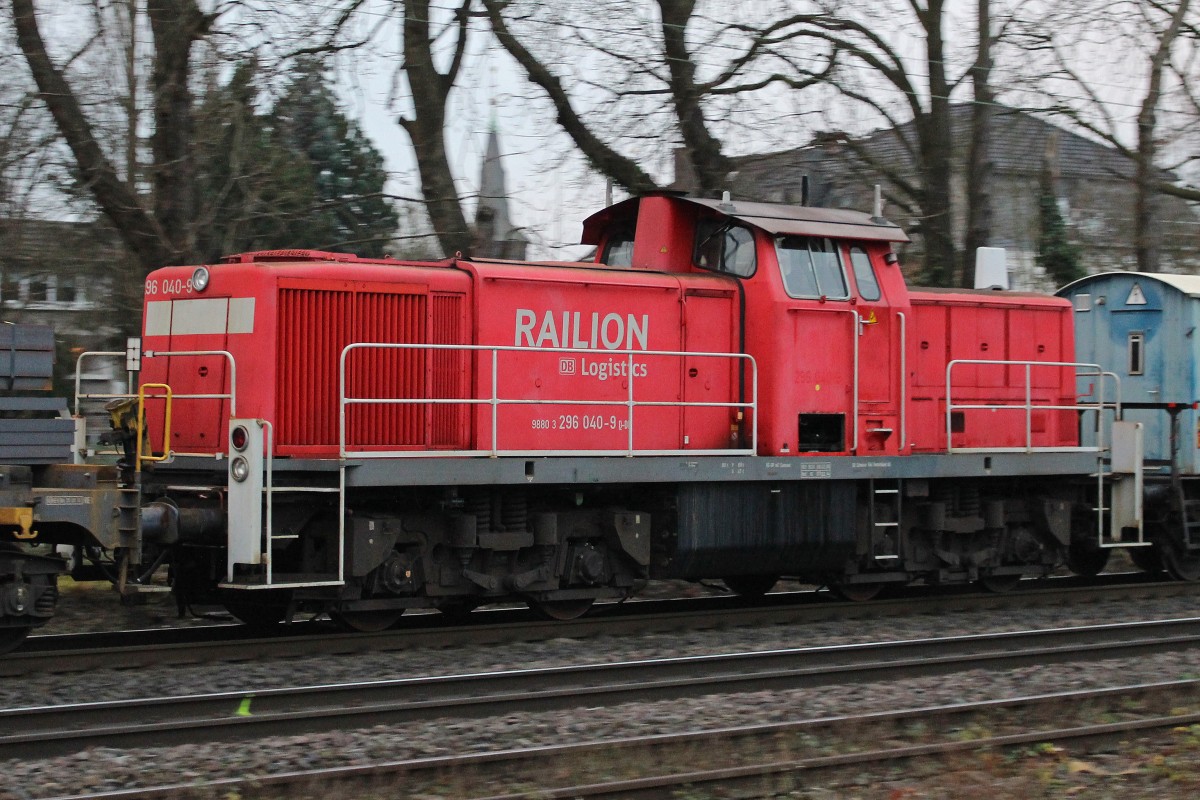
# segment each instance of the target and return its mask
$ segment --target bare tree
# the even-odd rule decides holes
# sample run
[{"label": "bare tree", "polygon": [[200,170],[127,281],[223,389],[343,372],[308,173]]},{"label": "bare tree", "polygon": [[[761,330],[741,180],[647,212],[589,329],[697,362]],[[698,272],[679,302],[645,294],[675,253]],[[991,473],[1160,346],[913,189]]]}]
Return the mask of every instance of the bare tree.
[{"label": "bare tree", "polygon": [[45,104],[72,153],[79,177],[145,272],[165,264],[184,263],[192,258],[193,177],[190,150],[192,125],[189,74],[191,46],[208,32],[215,16],[201,11],[195,0],[149,0],[146,9],[155,42],[151,86],[155,125],[151,139],[152,197],[147,201],[138,190],[135,175],[121,178],[111,158],[101,144],[94,125],[68,79],[65,69],[53,61],[41,32],[33,0],[12,0],[11,8],[18,44],[38,89],[38,97]]},{"label": "bare tree", "polygon": [[[494,33],[500,43],[524,70],[527,78],[543,90],[555,109],[557,122],[571,138],[593,167],[600,173],[610,177],[631,192],[648,191],[658,187],[653,178],[645,172],[636,159],[622,154],[611,144],[607,142],[588,125],[583,115],[576,110],[574,99],[560,77],[556,75],[513,33],[503,12],[510,7],[510,3],[485,0],[484,5]],[[540,9],[534,8],[523,19],[529,21]]]},{"label": "bare tree", "polygon": [[967,228],[962,267],[962,286],[974,286],[974,254],[978,248],[989,245],[991,234],[991,182],[992,168],[990,152],[991,123],[995,98],[991,85],[993,36],[991,18],[991,0],[977,0],[977,43],[976,60],[970,71],[974,100],[967,174]]},{"label": "bare tree", "polygon": [[[901,196],[900,203],[916,209],[918,217],[917,231],[924,239],[925,265],[922,280],[937,285],[957,284],[959,259],[953,229],[951,186],[953,145],[951,123],[950,92],[959,79],[951,79],[945,30],[945,0],[898,0],[868,6],[852,0],[832,0],[824,5],[824,13],[798,15],[791,21],[803,31],[804,38],[826,44],[838,54],[838,67],[826,80],[842,97],[867,108],[888,124],[904,157],[883,158],[862,146],[861,141],[848,134],[829,134],[849,147],[872,170],[884,177]],[[905,45],[916,39],[923,48],[919,62],[908,58]],[[878,23],[881,19],[888,20],[886,29]]]},{"label": "bare tree", "polygon": [[[800,90],[817,84],[827,77],[834,61],[830,47],[799,53],[795,46],[803,34],[784,3],[772,11],[731,19],[725,7],[722,20],[702,14],[695,0],[656,0],[654,26],[643,18],[639,4],[628,2],[553,5],[507,0],[482,0],[497,40],[553,105],[558,123],[596,170],[633,193],[655,188],[657,183],[641,164],[649,155],[644,148],[675,142],[682,146],[697,191],[709,196],[727,187],[734,166],[728,141],[739,129],[731,109],[753,105],[766,109],[785,90]],[[557,59],[569,63],[594,62],[585,70],[553,69],[557,33],[567,36],[575,59]],[[774,132],[800,129],[771,105]],[[762,140],[765,127],[756,132]]]},{"label": "bare tree", "polygon": [[[1135,249],[1139,271],[1158,271],[1160,264],[1160,229],[1156,223],[1158,169],[1156,164],[1158,151],[1157,134],[1157,116],[1162,98],[1164,73],[1189,10],[1190,0],[1177,0],[1178,4],[1159,31],[1157,46],[1151,55],[1149,67],[1149,85],[1137,116],[1137,205],[1135,223]],[[1155,10],[1169,11],[1161,5],[1154,3]]]},{"label": "bare tree", "polygon": [[[447,10],[425,0],[391,0],[391,14],[380,15],[377,9],[366,8],[365,0],[343,0],[330,6],[315,7],[300,25],[305,31],[323,31],[295,54],[350,54],[374,52],[395,64],[392,74],[392,103],[401,107],[396,120],[412,144],[426,212],[443,254],[468,253],[473,239],[461,202],[445,141],[448,102],[460,78],[470,38],[473,0],[462,0],[446,15]],[[400,45],[395,53],[386,42],[394,28],[398,28]]]},{"label": "bare tree", "polygon": [[[1075,0],[1053,6],[1044,14],[1025,21],[1026,50],[1037,54],[1035,84],[1050,101],[1048,110],[1097,137],[1131,159],[1135,200],[1133,242],[1138,271],[1158,271],[1162,265],[1162,230],[1159,206],[1163,193],[1195,200],[1200,198],[1200,191],[1173,183],[1169,172],[1193,158],[1188,152],[1173,164],[1161,164],[1173,138],[1184,136],[1196,123],[1197,104],[1188,100],[1194,80],[1191,62],[1197,42],[1197,19],[1189,0],[1167,3],[1156,0],[1125,0],[1113,3],[1096,0]],[[1115,85],[1114,76],[1133,75],[1145,89]],[[1180,123],[1163,125],[1164,102]],[[1120,110],[1131,105],[1138,109],[1132,126]],[[1192,47],[1182,46],[1190,38]]]},{"label": "bare tree", "polygon": [[446,105],[461,67],[468,40],[470,0],[463,0],[455,11],[453,25],[456,36],[450,63],[445,73],[437,70],[434,57],[434,43],[440,36],[431,23],[429,0],[403,0],[403,61],[401,66],[413,97],[412,115],[399,117],[399,123],[411,140],[416,156],[422,191],[430,217],[443,250],[447,255],[458,251],[469,252],[472,237],[459,199],[445,146]]},{"label": "bare tree", "polygon": [[[808,94],[796,91],[821,86],[869,112],[897,132],[902,159],[882,159],[866,149],[857,150],[859,161],[888,181],[902,206],[914,209],[925,250],[925,281],[945,285],[966,280],[955,235],[951,185],[953,152],[950,95],[958,83],[971,79],[984,110],[991,102],[990,0],[979,0],[983,37],[973,60],[966,56],[957,70],[945,34],[945,0],[888,0],[870,5],[852,0],[826,0],[815,10],[798,13],[790,3],[739,18],[722,8],[719,19],[705,14],[697,0],[657,0],[657,30],[641,22],[633,34],[620,30],[615,20],[637,17],[635,4],[607,3],[599,12],[573,6],[569,21],[559,23],[543,4],[513,0],[481,0],[498,40],[553,103],[559,123],[596,169],[634,192],[653,185],[628,142],[675,140],[683,145],[696,188],[709,195],[727,186],[740,129],[734,119],[749,105],[778,110],[781,98],[801,106]],[[547,40],[547,31],[568,29],[579,53],[599,54],[610,69],[601,80],[550,69],[554,54],[538,57],[528,41]],[[987,110],[977,118],[969,210],[972,247],[987,240]],[[861,141],[850,133],[826,135],[854,150]],[[797,132],[801,128],[776,118],[770,128]],[[922,46],[920,59],[910,59],[912,41]],[[601,13],[607,22],[591,23]],[[756,129],[750,140],[764,139]]]}]

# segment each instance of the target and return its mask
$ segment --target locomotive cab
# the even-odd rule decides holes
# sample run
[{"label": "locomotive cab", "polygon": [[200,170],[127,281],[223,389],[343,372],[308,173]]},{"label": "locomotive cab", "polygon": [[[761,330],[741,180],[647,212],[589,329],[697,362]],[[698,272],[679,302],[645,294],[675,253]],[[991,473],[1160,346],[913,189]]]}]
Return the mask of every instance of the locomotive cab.
[{"label": "locomotive cab", "polygon": [[716,272],[738,283],[745,310],[740,338],[743,349],[761,365],[759,395],[759,453],[768,456],[810,452],[895,454],[904,448],[901,427],[904,377],[901,372],[903,321],[908,310],[908,293],[890,245],[909,239],[896,225],[860,212],[760,203],[653,195],[624,201],[592,216],[585,222],[583,242],[597,245],[596,263],[633,269],[675,272]]}]

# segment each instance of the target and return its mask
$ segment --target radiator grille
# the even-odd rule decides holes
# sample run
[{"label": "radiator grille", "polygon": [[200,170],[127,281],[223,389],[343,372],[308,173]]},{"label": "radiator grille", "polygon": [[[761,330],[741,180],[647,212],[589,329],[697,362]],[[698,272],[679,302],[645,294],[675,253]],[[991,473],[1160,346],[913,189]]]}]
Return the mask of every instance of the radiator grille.
[{"label": "radiator grille", "polygon": [[[461,295],[433,296],[431,319],[428,313],[429,297],[423,292],[388,290],[375,287],[353,287],[348,290],[280,288],[277,417],[279,446],[332,447],[338,443],[338,363],[342,349],[351,342],[454,343],[462,340]],[[353,350],[347,361],[348,397],[413,398],[461,397],[465,387],[467,362],[463,353],[416,350]],[[347,414],[347,444],[359,448],[397,448],[427,446],[462,446],[466,416],[462,407],[419,404],[389,405],[373,404],[350,407]]]},{"label": "radiator grille", "polygon": [[[351,353],[347,360],[347,396],[361,398],[426,398],[428,351],[407,349],[403,350],[364,350]],[[426,296],[363,291],[356,296],[356,310],[352,341],[368,342],[425,343]],[[352,446],[416,446],[425,443],[426,407],[422,404],[366,405],[347,409],[347,443]]]},{"label": "radiator grille", "polygon": [[341,349],[348,343],[352,315],[353,292],[305,289],[280,289],[278,354],[277,441],[278,445],[336,445],[338,437],[337,402],[338,360]]},{"label": "radiator grille", "polygon": [[[431,354],[432,366],[429,396],[437,398],[463,398],[468,396],[469,356],[466,351],[436,350]],[[432,407],[431,445],[436,448],[467,447],[469,443],[469,408],[460,404],[440,404]],[[463,341],[463,295],[434,295],[432,299],[431,343],[450,344]]]}]

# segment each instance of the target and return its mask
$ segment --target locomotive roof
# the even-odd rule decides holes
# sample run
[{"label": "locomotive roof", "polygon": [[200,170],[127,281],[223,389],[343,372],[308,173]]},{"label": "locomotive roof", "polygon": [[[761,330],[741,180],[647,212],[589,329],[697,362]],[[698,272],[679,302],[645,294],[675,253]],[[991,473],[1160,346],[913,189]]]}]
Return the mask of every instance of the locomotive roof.
[{"label": "locomotive roof", "polygon": [[[879,241],[906,242],[910,239],[899,226],[886,220],[857,211],[761,202],[733,201],[676,196],[676,201],[700,206],[764,230],[773,235],[806,235]],[[613,205],[591,216],[584,221],[582,244],[599,244],[600,234],[614,223],[631,222],[636,218],[640,197],[634,197]]]},{"label": "locomotive roof", "polygon": [[1093,274],[1077,280],[1059,289],[1057,294],[1065,296],[1069,292],[1087,284],[1114,277],[1127,277],[1139,279],[1152,279],[1166,284],[1191,297],[1200,297],[1200,276],[1194,275],[1188,275],[1123,271],[1119,270]]}]

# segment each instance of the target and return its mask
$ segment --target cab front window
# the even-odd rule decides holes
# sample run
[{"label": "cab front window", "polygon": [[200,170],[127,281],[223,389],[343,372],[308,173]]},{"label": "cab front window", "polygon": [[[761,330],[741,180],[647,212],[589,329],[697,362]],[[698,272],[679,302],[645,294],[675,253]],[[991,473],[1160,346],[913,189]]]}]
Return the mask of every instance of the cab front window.
[{"label": "cab front window", "polygon": [[633,231],[625,229],[621,229],[614,232],[609,236],[605,243],[600,263],[613,267],[628,268],[632,266],[632,260],[634,241]]},{"label": "cab front window", "polygon": [[831,239],[816,237],[782,236],[777,239],[776,247],[785,289],[792,298],[808,298],[847,299],[849,294],[845,275],[837,245]]},{"label": "cab front window", "polygon": [[874,273],[868,254],[861,247],[851,247],[850,252],[850,258],[859,294],[864,301],[878,301],[881,297],[880,287]]},{"label": "cab front window", "polygon": [[741,277],[751,277],[756,271],[756,259],[754,235],[748,228],[742,226],[716,220],[704,220],[697,225],[697,232],[692,261],[701,268],[713,271],[729,273]]}]

